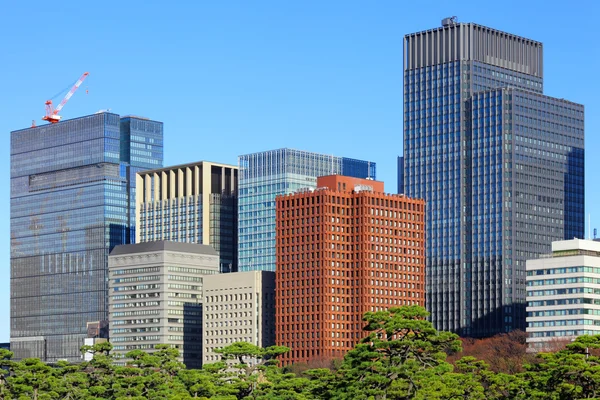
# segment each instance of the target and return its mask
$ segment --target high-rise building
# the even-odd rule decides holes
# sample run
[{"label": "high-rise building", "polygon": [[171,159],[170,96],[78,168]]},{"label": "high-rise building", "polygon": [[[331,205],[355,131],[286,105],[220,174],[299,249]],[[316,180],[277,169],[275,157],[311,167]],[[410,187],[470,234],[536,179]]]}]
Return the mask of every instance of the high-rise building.
[{"label": "high-rise building", "polygon": [[403,195],[385,195],[383,182],[340,176],[318,177],[317,189],[306,189],[294,194],[277,197],[276,294],[276,344],[290,347],[291,351],[281,356],[284,364],[303,362],[318,359],[340,358],[364,336],[362,318],[365,312],[382,310],[405,305],[425,305],[425,201],[409,199]]},{"label": "high-rise building", "polygon": [[260,270],[275,271],[275,196],[292,193],[301,188],[316,186],[316,178],[323,175],[336,174],[361,178],[376,178],[376,164],[372,162],[285,148],[239,156],[240,175],[239,182],[239,271]]},{"label": "high-rise building", "polygon": [[33,357],[52,362],[62,359],[77,361],[81,359],[80,349],[87,335],[86,326],[88,322],[106,321],[108,317],[108,251],[117,244],[131,243],[135,202],[131,196],[135,188],[134,172],[141,168],[162,166],[163,157],[163,123],[136,117],[121,117],[112,113],[105,112],[57,123],[11,132],[11,343],[16,359]]},{"label": "high-rise building", "polygon": [[552,241],[584,236],[584,110],[582,105],[543,95],[543,64],[542,43],[472,23],[458,23],[452,18],[443,21],[441,27],[407,35],[404,39],[404,152],[403,167],[404,193],[408,196],[425,199],[427,203],[427,305],[435,328],[454,331],[466,336],[481,337],[525,327],[525,261],[548,251]]},{"label": "high-rise building", "polygon": [[200,368],[202,364],[202,310],[203,280],[206,276],[219,273],[219,256],[211,246],[192,243],[185,243],[166,241],[157,241],[117,246],[111,251],[109,258],[109,319],[110,341],[113,345],[113,352],[118,358],[118,363],[125,364],[125,353],[134,350],[153,352],[157,344],[167,344],[179,350],[180,360],[189,368]]},{"label": "high-rise building", "polygon": [[229,165],[203,161],[194,163],[144,171],[137,173],[137,187],[136,242],[166,240],[210,245],[219,253],[221,272],[237,271],[237,240],[238,230],[237,221],[238,167]]},{"label": "high-rise building", "polygon": [[552,253],[533,260],[527,260],[527,343],[533,350],[550,351],[557,341],[569,342],[577,336],[600,334],[600,242],[590,240],[572,239],[552,242]]},{"label": "high-rise building", "polygon": [[[204,339],[203,360],[204,364],[216,362],[221,360],[221,355],[213,350],[222,348],[236,342],[247,342],[263,348],[275,345],[275,273],[271,271],[248,271],[228,274],[205,276],[203,282],[203,327]],[[246,360],[247,363],[255,360]]]},{"label": "high-rise building", "polygon": [[402,156],[398,156],[397,159],[397,190],[398,194],[403,194],[404,188],[404,174],[403,176],[404,171],[403,170],[404,160]]}]

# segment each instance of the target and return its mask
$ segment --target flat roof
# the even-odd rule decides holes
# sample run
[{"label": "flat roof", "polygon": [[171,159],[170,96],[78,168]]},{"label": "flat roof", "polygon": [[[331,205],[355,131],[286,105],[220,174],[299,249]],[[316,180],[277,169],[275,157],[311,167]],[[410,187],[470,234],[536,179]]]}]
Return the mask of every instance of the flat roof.
[{"label": "flat roof", "polygon": [[487,26],[472,22],[457,22],[451,25],[443,26],[443,25],[419,31],[405,34],[404,37],[415,36],[424,34],[440,30],[448,29],[460,26],[472,26],[478,28],[487,30],[506,35],[516,39],[520,39],[529,43],[543,46],[542,42],[529,38],[524,37],[519,35],[493,28]]},{"label": "flat roof", "polygon": [[594,240],[590,240],[580,239],[575,238],[571,240],[556,241],[552,242],[552,252],[574,250],[588,250],[598,252],[600,252],[600,242]]},{"label": "flat roof", "polygon": [[145,170],[137,172],[138,175],[146,175],[159,172],[164,172],[177,169],[184,168],[188,167],[201,166],[205,163],[211,165],[223,167],[227,167],[233,169],[238,169],[238,166],[234,165],[227,164],[214,162],[210,161],[198,161],[196,162],[176,165],[170,166],[149,170]]},{"label": "flat roof", "polygon": [[177,242],[164,240],[160,241],[143,242],[135,244],[119,245],[115,246],[113,250],[110,253],[111,256],[131,254],[151,252],[169,251],[218,256],[218,254],[212,246],[194,243]]}]

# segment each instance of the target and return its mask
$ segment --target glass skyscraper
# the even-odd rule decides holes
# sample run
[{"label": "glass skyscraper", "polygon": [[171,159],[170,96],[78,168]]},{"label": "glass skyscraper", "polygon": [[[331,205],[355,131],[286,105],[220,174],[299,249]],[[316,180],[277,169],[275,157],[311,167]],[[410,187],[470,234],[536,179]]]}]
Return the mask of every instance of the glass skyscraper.
[{"label": "glass skyscraper", "polygon": [[16,358],[35,357],[51,362],[63,359],[77,361],[81,360],[79,350],[86,335],[86,323],[108,320],[107,264],[109,251],[114,245],[132,243],[134,213],[135,171],[163,166],[163,123],[136,117],[125,117],[105,112],[52,124],[11,132],[11,344]]},{"label": "glass skyscraper", "polygon": [[275,271],[276,260],[275,255],[275,199],[277,195],[290,194],[302,188],[316,188],[316,177],[335,174],[361,178],[376,179],[376,164],[372,162],[285,148],[239,156],[239,211],[238,216],[239,232],[238,236],[239,244],[238,262],[240,271],[258,270]]},{"label": "glass skyscraper", "polygon": [[525,260],[549,252],[552,241],[584,236],[584,110],[582,105],[543,95],[543,56],[542,43],[471,23],[458,23],[453,19],[444,19],[442,27],[407,35],[404,39],[404,157],[399,172],[406,196],[426,199],[427,255],[427,307],[436,328],[454,331],[466,336],[481,337],[525,327]]}]

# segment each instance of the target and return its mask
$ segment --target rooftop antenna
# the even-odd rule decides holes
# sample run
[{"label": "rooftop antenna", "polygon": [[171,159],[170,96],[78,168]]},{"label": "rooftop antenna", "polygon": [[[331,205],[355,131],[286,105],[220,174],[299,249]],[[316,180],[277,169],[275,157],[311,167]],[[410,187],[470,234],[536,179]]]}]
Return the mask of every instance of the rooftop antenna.
[{"label": "rooftop antenna", "polygon": [[451,16],[453,17],[449,17],[442,19],[442,26],[446,27],[455,25],[458,23],[457,18],[457,16]]}]

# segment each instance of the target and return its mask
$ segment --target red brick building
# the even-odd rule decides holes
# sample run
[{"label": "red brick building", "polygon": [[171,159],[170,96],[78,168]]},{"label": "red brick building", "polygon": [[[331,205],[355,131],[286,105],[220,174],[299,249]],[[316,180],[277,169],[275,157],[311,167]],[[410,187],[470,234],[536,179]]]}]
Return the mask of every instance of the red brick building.
[{"label": "red brick building", "polygon": [[386,309],[393,306],[425,304],[425,201],[410,199],[401,195],[385,194],[383,182],[335,175],[318,178],[316,189],[279,197],[276,201],[276,242],[276,343],[292,348],[282,359],[284,365],[318,359],[340,358],[357,343],[364,334],[362,316],[366,312]]}]

